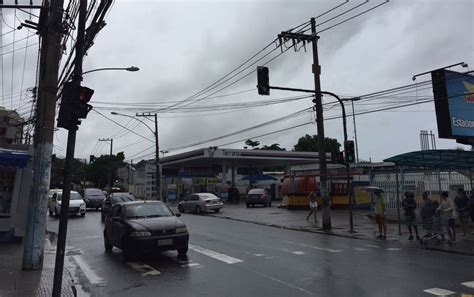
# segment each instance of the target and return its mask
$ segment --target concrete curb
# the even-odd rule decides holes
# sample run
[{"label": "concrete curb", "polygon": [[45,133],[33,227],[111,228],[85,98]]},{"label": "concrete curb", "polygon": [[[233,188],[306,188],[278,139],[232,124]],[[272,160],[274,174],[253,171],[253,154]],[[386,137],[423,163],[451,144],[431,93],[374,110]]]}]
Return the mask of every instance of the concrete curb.
[{"label": "concrete curb", "polygon": [[[208,214],[208,216],[216,217],[217,218],[243,222],[272,227],[276,228],[297,231],[310,233],[327,235],[346,238],[361,240],[386,244],[390,242],[401,242],[398,240],[391,240],[381,241],[374,238],[363,237],[357,236],[353,236],[346,234],[336,233],[332,231],[314,230],[309,229],[301,227],[294,227],[281,225],[270,223],[249,220],[230,217],[231,216],[225,216],[213,214]],[[474,254],[466,252],[460,251],[448,250],[440,248],[434,247],[424,247],[424,249],[455,254],[471,256],[474,256]]]}]

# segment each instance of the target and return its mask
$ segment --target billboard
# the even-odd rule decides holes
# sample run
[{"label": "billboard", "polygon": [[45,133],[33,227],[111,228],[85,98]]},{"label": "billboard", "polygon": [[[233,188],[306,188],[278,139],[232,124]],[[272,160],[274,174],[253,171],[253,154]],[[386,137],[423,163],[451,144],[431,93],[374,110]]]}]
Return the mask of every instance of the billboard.
[{"label": "billboard", "polygon": [[438,129],[439,138],[464,139],[474,138],[474,76],[467,73],[460,73],[443,69],[439,69],[431,72]]}]

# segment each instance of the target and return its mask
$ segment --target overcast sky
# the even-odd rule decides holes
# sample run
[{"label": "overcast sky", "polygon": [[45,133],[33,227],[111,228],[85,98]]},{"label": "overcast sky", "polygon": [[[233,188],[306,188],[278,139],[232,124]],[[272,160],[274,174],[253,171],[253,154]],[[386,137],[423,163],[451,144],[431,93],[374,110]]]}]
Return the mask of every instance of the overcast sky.
[{"label": "overcast sky", "polygon": [[[98,111],[148,139],[126,132],[121,127],[92,111],[79,128],[76,149],[76,157],[87,158],[91,155],[109,154],[108,143],[98,143],[99,138],[114,137],[114,153],[124,151],[127,159],[139,160],[141,156],[154,157],[153,136],[148,128],[125,117],[110,115],[111,110],[133,116],[144,105],[143,112],[163,107],[166,103],[185,99],[218,80],[269,44],[281,32],[301,24],[343,2],[334,0],[288,1],[254,0],[238,1],[116,1],[106,20],[107,25],[98,35],[84,62],[84,71],[96,68],[138,66],[139,72],[104,71],[85,74],[83,84],[96,90],[92,102]],[[321,33],[318,45],[321,70],[321,90],[330,91],[345,97],[363,95],[413,83],[411,79],[413,75],[460,62],[468,62],[469,68],[454,67],[455,71],[471,70],[474,66],[474,1],[451,1],[433,0],[419,1],[392,1],[356,18]],[[251,138],[267,145],[277,143],[290,151],[303,134],[316,134],[316,125],[312,124],[264,137],[257,136],[314,120],[314,113],[307,112],[300,116],[223,139],[180,150],[173,149],[227,134],[284,116],[311,106],[311,99],[245,109],[215,110],[203,113],[195,112],[201,105],[212,106],[241,102],[257,102],[297,96],[302,94],[272,90],[269,97],[258,96],[256,89],[256,72],[211,96],[227,95],[194,103],[180,113],[158,112],[160,150],[168,150],[169,154]],[[360,159],[376,161],[398,154],[420,149],[419,132],[423,130],[437,132],[434,104],[428,103],[399,109],[356,116]],[[302,48],[298,53],[291,49],[269,63],[271,85],[314,89],[311,47],[307,45],[307,53]],[[355,113],[403,103],[421,101],[432,96],[431,88],[420,86],[400,95],[355,102]],[[343,141],[342,120],[337,119],[324,122],[326,136]],[[318,32],[384,1],[373,1],[318,27]],[[61,129],[55,133],[55,154],[65,156],[66,132]],[[336,10],[316,20],[321,23],[363,2],[351,1]],[[339,106],[325,105],[324,118],[341,115]],[[454,148],[459,146],[454,140],[436,139],[438,148]],[[34,77],[35,62],[28,62],[27,77]],[[354,139],[352,118],[348,118],[349,138]],[[273,56],[268,57],[234,78],[239,78]],[[243,148],[244,140],[226,147]],[[199,97],[207,97],[227,84],[225,84]],[[430,79],[429,74],[418,78],[415,83]],[[20,73],[23,65],[17,62],[15,66]],[[323,102],[333,102],[332,98],[325,96]],[[353,113],[348,103],[347,113]],[[4,59],[5,68],[11,63]],[[153,128],[152,121],[145,121]],[[277,47],[273,44],[267,51]],[[189,107],[197,108],[191,113]],[[11,17],[4,20],[13,22]]]}]

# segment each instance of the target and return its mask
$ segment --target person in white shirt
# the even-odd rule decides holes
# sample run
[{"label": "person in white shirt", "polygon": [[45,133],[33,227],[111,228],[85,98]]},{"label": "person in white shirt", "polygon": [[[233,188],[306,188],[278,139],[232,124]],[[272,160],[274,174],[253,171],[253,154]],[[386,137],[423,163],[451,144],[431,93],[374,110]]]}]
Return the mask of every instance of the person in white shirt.
[{"label": "person in white shirt", "polygon": [[447,196],[449,196],[448,192],[444,192],[441,194],[442,200],[442,201],[438,209],[440,212],[444,222],[446,222],[446,227],[450,241],[450,243],[455,243],[456,239],[455,222],[457,216],[456,214],[456,210],[454,202]]}]

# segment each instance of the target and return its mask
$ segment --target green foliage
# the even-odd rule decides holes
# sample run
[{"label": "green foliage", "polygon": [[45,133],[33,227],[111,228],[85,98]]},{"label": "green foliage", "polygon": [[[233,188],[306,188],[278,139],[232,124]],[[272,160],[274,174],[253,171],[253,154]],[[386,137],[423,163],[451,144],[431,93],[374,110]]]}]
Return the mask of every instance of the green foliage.
[{"label": "green foliage", "polygon": [[[317,135],[310,135],[306,134],[305,136],[299,138],[298,142],[294,147],[294,151],[307,152],[318,152],[319,148],[318,142]],[[330,152],[333,160],[335,160],[338,152],[340,151],[341,144],[335,139],[325,137],[325,142],[326,152]]]},{"label": "green foliage", "polygon": [[258,149],[263,150],[271,150],[286,151],[286,149],[285,148],[281,148],[279,144],[277,143],[275,143],[269,146],[267,145],[264,145],[260,148]]},{"label": "green foliage", "polygon": [[253,148],[251,149],[254,149],[260,145],[260,142],[258,141],[252,141],[251,139],[247,139],[249,140],[245,141],[245,144],[251,147]]}]

